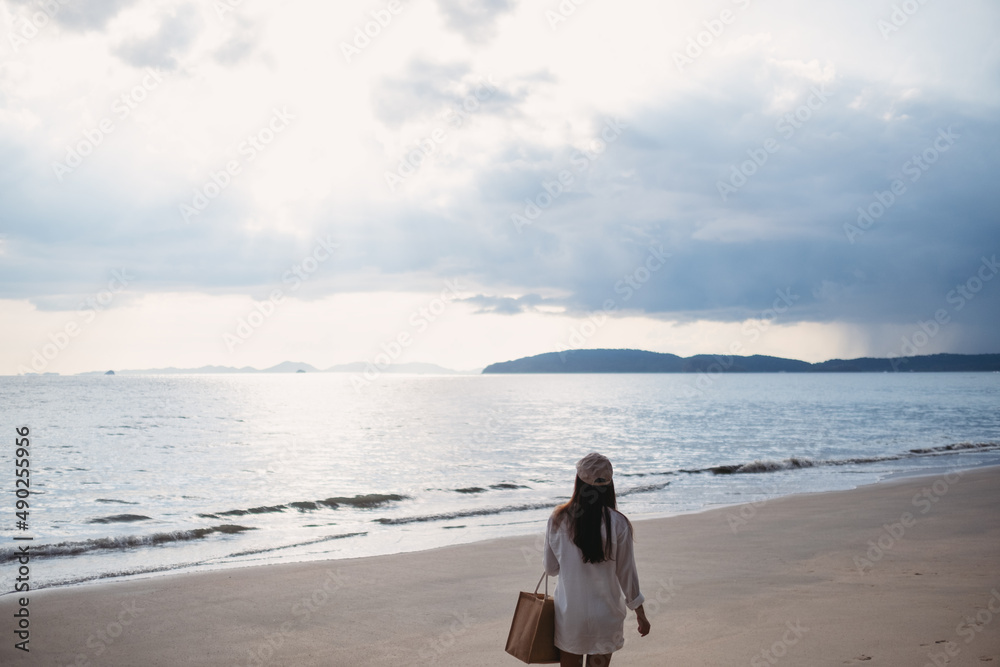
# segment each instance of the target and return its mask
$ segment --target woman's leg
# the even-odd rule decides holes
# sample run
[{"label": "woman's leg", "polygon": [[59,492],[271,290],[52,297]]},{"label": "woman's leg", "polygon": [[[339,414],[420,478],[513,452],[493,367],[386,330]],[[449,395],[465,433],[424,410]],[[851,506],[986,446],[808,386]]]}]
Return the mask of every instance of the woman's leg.
[{"label": "woman's leg", "polygon": [[574,654],[561,650],[560,653],[560,667],[583,667],[583,655]]},{"label": "woman's leg", "polygon": [[596,654],[596,655],[587,655],[587,667],[608,667],[610,663],[612,654]]}]

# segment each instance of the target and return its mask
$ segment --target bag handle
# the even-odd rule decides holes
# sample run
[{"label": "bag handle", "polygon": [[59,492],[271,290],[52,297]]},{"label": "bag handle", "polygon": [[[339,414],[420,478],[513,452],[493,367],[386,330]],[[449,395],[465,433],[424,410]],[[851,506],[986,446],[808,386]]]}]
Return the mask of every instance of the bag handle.
[{"label": "bag handle", "polygon": [[547,573],[543,571],[543,574],[535,588],[534,593],[537,595],[539,587],[541,586],[543,578],[545,582],[545,597],[548,597],[548,577]]}]

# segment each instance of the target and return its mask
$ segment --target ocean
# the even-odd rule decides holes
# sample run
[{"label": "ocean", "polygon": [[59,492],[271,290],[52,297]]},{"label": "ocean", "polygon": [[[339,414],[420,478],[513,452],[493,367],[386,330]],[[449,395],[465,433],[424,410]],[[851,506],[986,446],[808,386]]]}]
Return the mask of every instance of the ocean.
[{"label": "ocean", "polygon": [[[32,588],[186,571],[403,552],[513,535],[541,534],[548,513],[572,492],[575,460],[594,450],[612,459],[620,508],[633,520],[757,502],[789,494],[846,489],[892,477],[1000,463],[1000,373],[645,375],[510,375],[454,376],[385,375],[364,388],[352,386],[350,374],[309,374],[154,375],[0,377],[3,487],[8,490],[0,549],[0,592],[13,591],[17,545],[30,544]],[[31,493],[25,530],[15,528],[15,428],[30,428]]]}]

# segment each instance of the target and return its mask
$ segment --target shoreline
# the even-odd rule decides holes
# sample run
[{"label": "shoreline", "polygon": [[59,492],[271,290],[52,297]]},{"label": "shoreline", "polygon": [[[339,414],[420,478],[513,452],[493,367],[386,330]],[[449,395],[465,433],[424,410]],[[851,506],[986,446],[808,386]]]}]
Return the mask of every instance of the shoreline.
[{"label": "shoreline", "polygon": [[[240,569],[339,561],[409,554],[500,540],[524,538],[542,530],[541,522],[536,530],[508,535],[474,538],[470,540],[429,547],[419,546],[409,550],[369,554],[358,556],[351,555],[253,564],[239,561],[214,565],[207,567],[199,562],[179,567],[168,566],[128,574],[112,575],[98,575],[85,580],[48,584],[33,590],[38,591],[59,590],[72,588],[100,586],[165,577],[190,575],[199,573],[224,572]],[[754,501],[708,505],[693,509],[662,513],[641,514],[633,523],[664,520],[682,516],[697,515],[704,513],[748,506],[757,507],[780,499],[836,493],[845,493],[868,487],[924,477],[931,477],[951,471],[967,472],[984,468],[996,467],[1000,471],[1000,464],[987,463],[966,467],[942,466],[925,470],[892,472],[877,480],[858,484],[849,488],[806,492],[798,491]],[[0,592],[0,601],[16,593],[9,591]]]},{"label": "shoreline", "polygon": [[[893,479],[851,490],[800,494],[663,518],[636,520],[636,559],[654,633],[640,640],[631,613],[626,623],[626,647],[614,658],[617,665],[661,665],[667,662],[693,665],[766,664],[787,654],[784,665],[924,665],[940,652],[953,665],[982,664],[980,657],[1000,661],[1000,617],[1000,535],[1000,465],[944,474]],[[15,595],[0,597],[4,640],[0,660],[5,664],[387,665],[399,664],[515,665],[502,650],[518,590],[532,589],[541,570],[541,535],[501,538],[402,554],[233,568],[52,588],[30,593],[30,655],[12,648]]]}]

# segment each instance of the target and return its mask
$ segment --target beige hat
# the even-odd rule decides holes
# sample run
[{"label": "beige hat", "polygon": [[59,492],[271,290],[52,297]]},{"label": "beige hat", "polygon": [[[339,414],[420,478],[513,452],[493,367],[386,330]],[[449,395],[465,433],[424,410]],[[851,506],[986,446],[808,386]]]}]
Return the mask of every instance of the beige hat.
[{"label": "beige hat", "polygon": [[609,485],[612,481],[613,469],[610,460],[606,457],[598,453],[590,453],[577,462],[577,475],[586,483],[595,486]]}]

